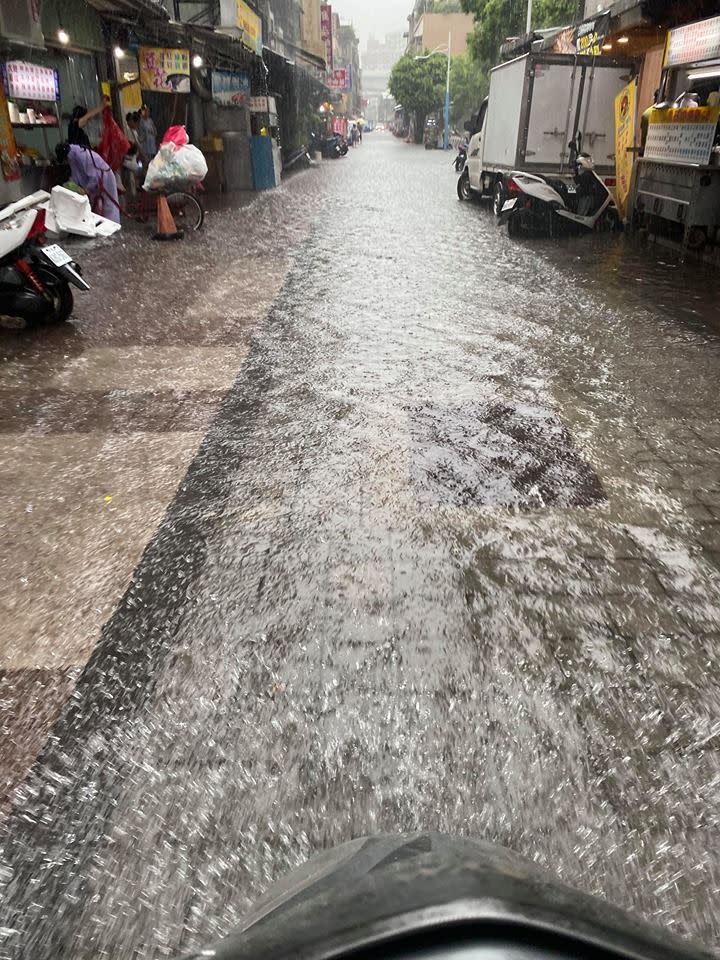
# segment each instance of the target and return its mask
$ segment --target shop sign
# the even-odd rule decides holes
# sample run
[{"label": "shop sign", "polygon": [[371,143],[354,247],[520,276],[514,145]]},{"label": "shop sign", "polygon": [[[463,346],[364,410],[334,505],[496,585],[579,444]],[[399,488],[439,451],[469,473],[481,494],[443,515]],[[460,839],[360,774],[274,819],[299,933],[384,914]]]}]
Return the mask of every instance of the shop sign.
[{"label": "shop sign", "polygon": [[610,24],[610,14],[606,13],[598,17],[582,22],[575,28],[574,39],[575,50],[579,55],[600,56],[602,52],[602,45],[608,32]]},{"label": "shop sign", "polygon": [[233,106],[247,106],[250,99],[251,87],[250,74],[244,71],[230,71],[213,69],[211,79],[213,100],[219,104]]},{"label": "shop sign", "polygon": [[348,66],[335,69],[329,83],[330,88],[338,92],[349,92],[352,88],[352,67]]},{"label": "shop sign", "polygon": [[650,116],[644,156],[650,159],[702,165],[708,165],[720,115],[720,107],[697,107],[695,108],[672,108],[654,109]]},{"label": "shop sign", "polygon": [[158,92],[179,93],[190,93],[190,55],[189,50],[180,48],[157,48],[140,46],[138,54],[140,77],[140,84],[142,89]]},{"label": "shop sign", "polygon": [[0,81],[0,169],[5,180],[11,181],[20,179],[21,175],[20,161],[11,123],[4,87]]},{"label": "shop sign", "polygon": [[262,22],[259,16],[253,12],[243,0],[236,0],[238,25],[243,31],[243,42],[259,56],[261,57],[263,48],[262,27]]},{"label": "shop sign", "polygon": [[12,99],[27,99],[57,102],[60,98],[58,73],[54,69],[22,61],[11,61],[6,64],[5,72],[7,94]]},{"label": "shop sign", "polygon": [[252,113],[268,113],[268,98],[264,96],[249,97],[249,108]]},{"label": "shop sign", "polygon": [[325,51],[326,67],[329,74],[333,74],[334,66],[333,39],[332,8],[331,4],[321,4],[321,36],[325,46]]},{"label": "shop sign", "polygon": [[624,219],[630,192],[634,160],[634,152],[636,104],[636,97],[637,85],[634,79],[615,97],[615,151],[616,173],[616,200],[620,214]]},{"label": "shop sign", "polygon": [[669,32],[666,50],[665,63],[666,67],[720,58],[720,16],[677,27]]}]

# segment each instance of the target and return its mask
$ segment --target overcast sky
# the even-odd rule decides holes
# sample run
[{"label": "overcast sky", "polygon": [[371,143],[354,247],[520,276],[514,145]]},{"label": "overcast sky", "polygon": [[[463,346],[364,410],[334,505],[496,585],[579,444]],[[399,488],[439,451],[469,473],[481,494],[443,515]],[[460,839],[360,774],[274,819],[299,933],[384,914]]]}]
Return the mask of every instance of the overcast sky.
[{"label": "overcast sky", "polygon": [[404,32],[407,28],[407,17],[413,5],[413,0],[332,0],[333,11],[339,14],[343,22],[353,22],[360,40],[361,51],[366,48],[369,34],[374,33],[376,37],[383,38],[387,33],[399,31]]}]

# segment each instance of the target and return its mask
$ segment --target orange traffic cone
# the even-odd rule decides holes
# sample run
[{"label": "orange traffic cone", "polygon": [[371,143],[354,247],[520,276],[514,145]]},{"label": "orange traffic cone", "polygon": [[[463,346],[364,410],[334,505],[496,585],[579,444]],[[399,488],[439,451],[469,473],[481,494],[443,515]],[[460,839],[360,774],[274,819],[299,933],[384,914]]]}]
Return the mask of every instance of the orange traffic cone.
[{"label": "orange traffic cone", "polygon": [[183,231],[177,228],[166,198],[164,195],[160,195],[157,200],[157,221],[158,229],[153,239],[158,240],[177,240],[183,238]]}]

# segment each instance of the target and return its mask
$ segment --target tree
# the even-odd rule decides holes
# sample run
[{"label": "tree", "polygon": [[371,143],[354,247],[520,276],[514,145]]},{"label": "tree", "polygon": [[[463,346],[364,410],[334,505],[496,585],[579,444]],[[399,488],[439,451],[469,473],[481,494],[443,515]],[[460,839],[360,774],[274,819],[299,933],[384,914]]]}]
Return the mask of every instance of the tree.
[{"label": "tree", "polygon": [[396,102],[402,105],[408,115],[413,114],[415,118],[415,138],[417,143],[422,142],[425,120],[429,113],[440,110],[444,101],[446,74],[446,57],[436,56],[418,60],[411,55],[405,55],[393,67],[389,83],[389,90]]},{"label": "tree", "polygon": [[[522,35],[525,31],[527,7],[527,0],[461,0],[464,12],[473,14],[475,19],[474,31],[469,37],[469,49],[477,61],[493,65],[498,62],[499,48],[507,37]],[[578,0],[535,0],[533,7],[532,25],[534,29],[552,26],[565,26],[575,21],[578,8]]]},{"label": "tree", "polygon": [[451,121],[453,125],[460,128],[464,120],[469,119],[471,115],[478,107],[487,94],[489,85],[486,68],[467,55],[453,57],[451,68]]}]

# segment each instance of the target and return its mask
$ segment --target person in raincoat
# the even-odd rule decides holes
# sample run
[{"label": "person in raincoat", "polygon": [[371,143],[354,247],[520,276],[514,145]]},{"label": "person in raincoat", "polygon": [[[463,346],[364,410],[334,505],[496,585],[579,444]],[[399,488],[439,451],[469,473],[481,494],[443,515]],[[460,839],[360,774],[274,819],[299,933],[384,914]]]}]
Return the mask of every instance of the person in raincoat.
[{"label": "person in raincoat", "polygon": [[120,214],[117,185],[115,176],[109,165],[94,150],[75,144],[64,143],[56,147],[56,155],[59,162],[67,162],[70,168],[71,180],[88,194],[93,210],[115,223],[120,223]]}]

